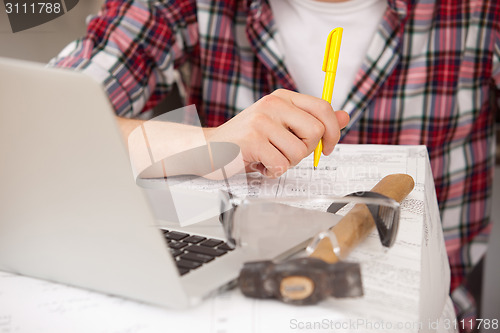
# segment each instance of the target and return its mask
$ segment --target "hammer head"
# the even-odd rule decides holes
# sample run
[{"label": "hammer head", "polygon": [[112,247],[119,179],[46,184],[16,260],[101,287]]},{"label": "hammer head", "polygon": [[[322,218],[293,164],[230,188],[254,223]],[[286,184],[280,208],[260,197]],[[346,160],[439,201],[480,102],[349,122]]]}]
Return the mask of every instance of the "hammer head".
[{"label": "hammer head", "polygon": [[363,292],[360,268],[359,263],[342,262],[329,264],[319,259],[308,257],[291,260],[277,264],[270,261],[262,261],[246,263],[240,273],[239,282],[240,289],[245,296],[256,298],[275,298],[287,303],[299,305],[315,304],[329,296],[339,298],[363,296]]}]

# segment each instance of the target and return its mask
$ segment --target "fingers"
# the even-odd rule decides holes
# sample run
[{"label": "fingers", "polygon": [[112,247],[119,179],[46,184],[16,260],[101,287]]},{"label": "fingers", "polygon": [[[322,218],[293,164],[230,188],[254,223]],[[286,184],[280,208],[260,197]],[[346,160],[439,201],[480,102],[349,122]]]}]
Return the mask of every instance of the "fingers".
[{"label": "fingers", "polygon": [[247,156],[249,161],[256,161],[259,163],[250,163],[250,170],[247,166],[247,170],[258,171],[269,177],[275,178],[281,176],[286,170],[300,162],[303,158],[309,154],[308,149],[304,142],[287,129],[278,122],[274,121],[270,115],[260,113],[256,113],[247,118],[247,128],[252,133],[247,135],[247,140],[243,144],[251,154]]},{"label": "fingers", "polygon": [[291,167],[289,160],[274,146],[269,143],[268,144],[262,145],[259,150],[258,159],[264,168],[261,172],[266,176],[272,178],[276,178],[280,176],[285,172]]},{"label": "fingers", "polygon": [[288,160],[290,166],[295,166],[306,156],[310,154],[314,148],[309,148],[307,144],[293,133],[279,124],[271,122],[262,125],[262,130],[269,134],[268,137],[269,142]]},{"label": "fingers", "polygon": [[[272,94],[286,100],[287,98],[299,111],[295,117],[287,113],[285,122],[297,136],[301,138],[305,142],[308,147],[314,149],[321,138],[323,139],[323,152],[326,156],[331,153],[338,142],[340,138],[340,129],[346,126],[349,120],[348,114],[344,111],[340,111],[334,112],[330,104],[326,101],[315,97],[281,89],[274,92]],[[310,119],[306,119],[306,115],[311,115],[314,119],[315,123]]]},{"label": "fingers", "polygon": [[347,126],[349,122],[350,118],[349,114],[345,111],[341,110],[337,111],[334,111],[337,118],[337,120],[341,129]]},{"label": "fingers", "polygon": [[336,117],[332,107],[327,101],[309,96],[299,94],[291,98],[292,101],[296,106],[314,116],[324,126],[324,130],[321,134],[320,139],[322,138],[323,142],[323,150],[327,155],[333,151],[335,144],[340,140],[340,128]]},{"label": "fingers", "polygon": [[[265,111],[264,115],[267,116],[267,121],[259,121],[258,128],[264,132],[275,146],[283,152],[290,152],[291,156],[287,154],[287,157],[294,165],[314,150],[319,140],[323,135],[325,128],[323,124],[312,115],[297,107],[288,99],[284,99],[278,96],[268,95],[257,102],[256,106]],[[297,153],[302,156],[297,157]]]}]

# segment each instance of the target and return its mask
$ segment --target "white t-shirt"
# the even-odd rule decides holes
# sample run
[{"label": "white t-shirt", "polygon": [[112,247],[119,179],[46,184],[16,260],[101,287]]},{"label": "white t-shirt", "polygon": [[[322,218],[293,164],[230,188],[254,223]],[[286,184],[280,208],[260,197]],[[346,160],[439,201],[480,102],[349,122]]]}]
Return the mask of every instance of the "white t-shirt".
[{"label": "white t-shirt", "polygon": [[279,33],[278,41],[285,56],[285,63],[300,92],[306,94],[321,97],[325,74],[322,70],[322,64],[328,35],[335,27],[343,27],[343,32],[338,65],[332,100],[333,109],[340,109],[346,98],[352,86],[356,74],[364,58],[373,35],[387,7],[387,0],[350,0],[343,2],[322,2],[314,0],[269,0],[271,5]]}]

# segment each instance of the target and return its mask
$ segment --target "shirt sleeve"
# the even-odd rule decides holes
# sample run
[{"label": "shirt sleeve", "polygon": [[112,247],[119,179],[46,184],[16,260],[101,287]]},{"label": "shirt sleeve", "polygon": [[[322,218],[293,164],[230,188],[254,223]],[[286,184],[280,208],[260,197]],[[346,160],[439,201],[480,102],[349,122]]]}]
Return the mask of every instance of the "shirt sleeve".
[{"label": "shirt sleeve", "polygon": [[122,116],[133,117],[153,107],[167,94],[176,78],[175,71],[186,59],[186,49],[192,48],[195,44],[196,15],[195,6],[187,0],[154,1],[140,0],[110,0],[105,2],[99,14],[89,20],[85,37],[71,43],[56,57],[48,65],[77,69],[91,76],[102,83],[117,114]]},{"label": "shirt sleeve", "polygon": [[494,30],[494,38],[493,61],[493,70],[492,75],[496,88],[496,99],[498,107],[497,109],[500,108],[500,23],[496,22],[496,26]]}]

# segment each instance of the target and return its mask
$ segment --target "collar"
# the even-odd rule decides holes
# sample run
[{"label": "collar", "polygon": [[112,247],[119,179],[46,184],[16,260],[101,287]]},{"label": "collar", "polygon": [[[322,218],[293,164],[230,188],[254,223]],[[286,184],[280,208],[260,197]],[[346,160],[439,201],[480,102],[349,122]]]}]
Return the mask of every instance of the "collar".
[{"label": "collar", "polygon": [[396,13],[400,19],[401,20],[405,20],[407,16],[414,3],[417,0],[387,0],[389,8],[396,12]]}]

